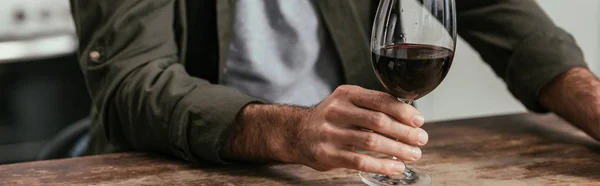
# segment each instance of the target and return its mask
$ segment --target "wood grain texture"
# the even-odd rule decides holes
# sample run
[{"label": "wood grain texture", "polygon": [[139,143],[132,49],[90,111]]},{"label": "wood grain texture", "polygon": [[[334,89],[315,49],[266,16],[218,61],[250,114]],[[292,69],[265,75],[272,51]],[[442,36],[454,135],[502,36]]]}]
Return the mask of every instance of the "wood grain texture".
[{"label": "wood grain texture", "polygon": [[[423,159],[413,165],[430,174],[434,181],[434,185],[474,185],[510,186],[531,185],[600,185],[600,144],[553,115],[539,116],[531,114],[510,115],[431,123],[426,124],[425,129],[430,133],[430,142],[423,150]],[[261,166],[239,166],[193,165],[181,161],[158,155],[143,153],[121,153],[60,160],[25,163],[0,166],[0,185],[153,185],[318,185],[363,185],[355,170],[339,169],[327,172],[319,172],[303,166],[295,165]]]}]

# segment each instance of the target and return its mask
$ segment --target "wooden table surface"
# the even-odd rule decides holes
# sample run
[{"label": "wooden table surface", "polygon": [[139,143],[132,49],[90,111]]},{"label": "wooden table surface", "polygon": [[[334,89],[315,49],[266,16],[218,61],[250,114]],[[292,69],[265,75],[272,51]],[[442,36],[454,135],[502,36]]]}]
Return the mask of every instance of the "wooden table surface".
[{"label": "wooden table surface", "polygon": [[[433,176],[433,185],[471,185],[475,186],[486,185],[510,186],[515,185],[600,185],[600,144],[553,115],[516,114],[511,115],[429,123],[424,128],[430,133],[430,141],[423,151],[423,159],[413,165]],[[141,153],[123,153],[59,160],[16,164],[0,166],[0,185],[152,185],[313,185],[363,185],[355,170],[339,169],[327,172],[319,172],[300,165],[256,166],[217,166],[195,165],[157,155]]]}]

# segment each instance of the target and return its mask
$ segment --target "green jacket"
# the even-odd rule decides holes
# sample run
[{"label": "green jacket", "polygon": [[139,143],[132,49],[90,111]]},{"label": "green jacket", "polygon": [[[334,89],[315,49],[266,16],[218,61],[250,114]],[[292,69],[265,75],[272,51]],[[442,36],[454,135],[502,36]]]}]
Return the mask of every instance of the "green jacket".
[{"label": "green jacket", "polygon": [[[93,122],[91,146],[88,153],[93,154],[132,150],[161,152],[194,162],[205,161],[224,163],[219,154],[229,127],[242,107],[251,102],[258,100],[218,84],[219,80],[227,70],[224,63],[232,36],[234,0],[70,0],[79,40],[78,59],[94,104],[91,113]],[[511,93],[532,111],[542,112],[546,111],[537,103],[539,90],[556,76],[575,66],[586,66],[580,49],[570,35],[555,25],[533,0],[457,0],[458,34],[477,50],[483,58],[506,83]],[[346,83],[373,89],[382,90],[370,66],[369,40],[376,0],[315,0],[341,61]]]}]

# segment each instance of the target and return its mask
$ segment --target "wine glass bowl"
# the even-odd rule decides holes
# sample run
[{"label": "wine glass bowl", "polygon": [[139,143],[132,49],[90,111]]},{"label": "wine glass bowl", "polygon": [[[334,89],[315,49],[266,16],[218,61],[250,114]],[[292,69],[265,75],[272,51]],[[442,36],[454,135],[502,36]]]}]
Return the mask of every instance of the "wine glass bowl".
[{"label": "wine glass bowl", "polygon": [[372,58],[373,66],[380,81],[391,94],[405,101],[414,101],[426,95],[438,86],[445,77],[451,66],[454,52],[449,49],[437,46],[414,44],[400,44],[396,45],[390,45],[375,49],[372,53]]},{"label": "wine glass bowl", "polygon": [[[377,77],[390,94],[402,101],[409,104],[433,91],[445,78],[452,64],[455,49],[456,37],[456,13],[454,0],[381,0],[378,7],[374,22],[371,39],[372,65]],[[407,166],[403,175],[395,176],[361,172],[360,176],[365,183],[372,186],[389,185],[431,185],[432,181],[430,176],[415,169]]]}]

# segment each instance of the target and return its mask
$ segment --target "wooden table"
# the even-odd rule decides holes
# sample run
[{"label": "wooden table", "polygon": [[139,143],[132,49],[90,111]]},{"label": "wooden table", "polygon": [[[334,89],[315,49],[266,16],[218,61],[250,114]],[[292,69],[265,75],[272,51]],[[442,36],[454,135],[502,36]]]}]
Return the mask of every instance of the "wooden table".
[{"label": "wooden table", "polygon": [[[423,150],[424,157],[415,166],[429,173],[432,177],[435,185],[496,185],[501,186],[524,185],[600,185],[600,144],[553,115],[540,116],[529,114],[510,115],[431,123],[426,124],[425,129],[430,133],[430,142]],[[265,166],[247,166],[243,167],[194,165],[157,155],[141,153],[125,153],[60,160],[25,163],[0,166],[0,185],[127,185],[291,185],[362,185],[356,171],[343,169],[339,169],[327,172],[319,172],[303,166],[295,165]]]}]

